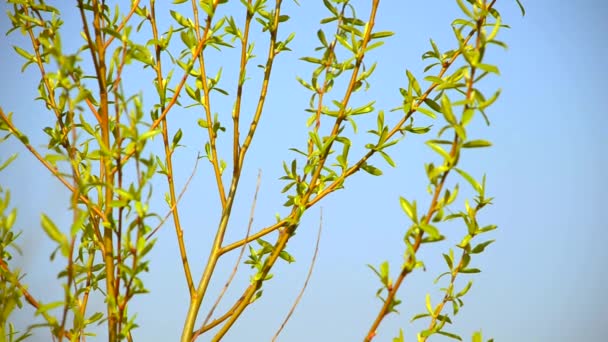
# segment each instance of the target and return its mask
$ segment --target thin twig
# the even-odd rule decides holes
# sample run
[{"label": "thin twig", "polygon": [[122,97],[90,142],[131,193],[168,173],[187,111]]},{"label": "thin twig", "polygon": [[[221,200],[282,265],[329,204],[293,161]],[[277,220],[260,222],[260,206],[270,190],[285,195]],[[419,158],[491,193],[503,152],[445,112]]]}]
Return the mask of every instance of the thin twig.
[{"label": "thin twig", "polygon": [[170,216],[175,208],[181,200],[189,185],[195,174],[196,174],[198,163],[200,159],[200,152],[196,159],[195,165],[191,173],[185,184],[179,194],[176,200],[172,205],[170,209],[157,226],[146,238],[146,242],[163,226],[166,221]]},{"label": "thin twig", "polygon": [[[238,270],[240,263],[245,251],[246,245],[245,243],[241,249],[231,274],[215,302],[198,331],[196,331],[192,338],[192,342],[202,333],[204,328],[207,324],[233,280]],[[255,209],[261,181],[261,169],[258,173],[256,187],[250,213],[249,221],[248,225],[245,240],[249,237],[251,229],[254,219]]]},{"label": "thin twig", "polygon": [[321,208],[319,225],[315,248],[314,252],[308,272],[306,279],[294,303],[291,308],[280,327],[275,334],[271,342],[275,342],[279,335],[291,317],[300,301],[306,289],[312,274],[315,264],[318,253],[322,230],[323,220],[323,213]]}]

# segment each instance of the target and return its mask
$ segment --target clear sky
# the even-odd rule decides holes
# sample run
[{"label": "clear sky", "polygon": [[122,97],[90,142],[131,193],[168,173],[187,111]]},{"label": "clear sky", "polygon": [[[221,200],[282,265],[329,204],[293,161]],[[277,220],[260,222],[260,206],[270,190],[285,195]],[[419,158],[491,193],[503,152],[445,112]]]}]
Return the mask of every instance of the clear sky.
[{"label": "clear sky", "polygon": [[[481,222],[498,224],[499,229],[490,235],[498,241],[472,263],[484,272],[473,277],[475,283],[451,330],[467,339],[475,329],[499,341],[602,341],[608,333],[607,259],[608,227],[601,215],[602,199],[608,190],[606,178],[601,175],[607,167],[608,120],[604,96],[608,93],[605,65],[608,4],[603,1],[524,1],[527,14],[522,19],[515,1],[500,0],[497,5],[511,29],[501,31],[501,39],[509,44],[509,50],[491,52],[490,61],[500,66],[501,76],[490,83],[503,89],[500,99],[490,110],[491,127],[475,126],[475,136],[493,141],[492,150],[465,152],[462,166],[476,176],[487,173],[488,193],[495,197],[494,205],[483,212]],[[435,157],[423,144],[425,137],[405,140],[392,152],[399,167],[391,170],[380,158],[374,161],[386,174],[379,178],[360,173],[351,178],[344,189],[323,201],[323,235],[315,272],[302,301],[279,341],[361,341],[381,305],[374,295],[379,284],[366,265],[390,260],[394,272],[402,260],[403,235],[408,223],[399,206],[399,195],[428,204],[422,163]],[[309,65],[296,59],[313,53],[316,24],[323,14],[312,1],[301,1],[300,8],[288,3],[285,12],[293,17],[283,31],[298,30],[292,54],[279,56],[267,109],[250,153],[227,242],[243,236],[258,169],[263,171],[254,230],[273,222],[275,212],[285,213],[281,190],[282,161],[294,158],[287,148],[304,146],[307,94],[295,81],[296,74],[308,79]],[[444,50],[453,45],[449,23],[459,13],[454,1],[411,2],[383,1],[380,6],[376,28],[397,33],[368,57],[379,62],[370,91],[356,100],[378,99],[378,108],[391,109],[399,104],[398,87],[406,85],[405,67],[422,79],[421,54],[428,49],[428,37],[433,37]],[[19,243],[26,252],[17,262],[27,273],[25,280],[34,294],[46,302],[60,299],[60,288],[54,281],[62,260],[49,264],[48,255],[53,249],[39,226],[39,214],[44,211],[59,222],[68,222],[66,191],[14,139],[0,146],[0,159],[19,151],[19,159],[0,175],[0,183],[12,190],[13,205],[19,208],[18,227],[25,231]],[[159,241],[152,255],[151,271],[145,278],[151,293],[136,300],[130,310],[137,311],[140,328],[133,333],[136,341],[174,341],[179,336],[187,307],[187,296],[173,228],[170,222],[158,234]],[[292,264],[278,263],[274,278],[265,284],[265,295],[247,310],[225,341],[268,341],[283,320],[304,281],[313,250],[319,219],[319,207],[311,209],[288,248],[298,262]],[[21,61],[9,46],[25,42],[18,33],[0,37],[0,107],[14,113],[15,121],[37,145],[43,144],[41,129],[51,120],[40,104],[34,101],[38,76],[33,67],[21,74]],[[203,161],[181,205],[186,239],[195,279],[199,278],[217,219],[217,200],[208,163]],[[431,282],[446,267],[437,252],[451,247],[446,243],[422,251],[428,272],[418,271],[408,279],[399,295],[401,315],[390,316],[381,326],[377,341],[389,341],[402,327],[409,342],[422,326],[408,323],[413,314],[424,311],[424,294],[439,298],[438,286]],[[200,130],[192,129],[201,113],[177,109],[170,121],[174,130],[184,127],[184,147],[176,153],[178,188],[184,184],[203,145]],[[152,101],[151,76],[129,78],[126,86],[144,91],[145,101]],[[214,280],[209,294],[218,293],[235,258],[227,258]],[[249,276],[245,267],[223,303],[228,305],[247,283]],[[152,205],[162,208],[165,185],[159,180]],[[375,124],[372,120],[360,124],[359,143],[370,141],[364,132]],[[80,31],[74,12],[64,18],[68,30]],[[31,310],[14,316],[23,324],[30,321]],[[67,47],[79,46],[77,34],[63,41]],[[1,18],[0,32],[7,32],[7,18]],[[462,227],[448,226],[456,235],[461,237]],[[103,312],[103,302],[97,301],[91,306]],[[225,78],[235,75],[233,70],[224,67]],[[366,18],[367,0],[358,14]],[[204,317],[210,305],[207,301],[200,315]],[[222,62],[223,55],[214,54],[214,60]]]}]

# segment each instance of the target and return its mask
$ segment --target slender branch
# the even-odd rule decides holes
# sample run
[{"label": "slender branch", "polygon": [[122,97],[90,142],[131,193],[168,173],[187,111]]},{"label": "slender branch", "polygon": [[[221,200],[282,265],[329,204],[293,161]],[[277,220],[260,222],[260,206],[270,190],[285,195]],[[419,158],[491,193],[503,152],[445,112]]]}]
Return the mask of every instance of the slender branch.
[{"label": "slender branch", "polygon": [[[396,294],[405,278],[413,271],[409,267],[404,266],[401,271],[397,280],[393,286],[389,291],[382,307],[371,327],[364,341],[367,342],[371,341],[376,334],[377,329],[382,321],[389,313]],[[439,196],[442,191],[445,181],[451,170],[451,168],[443,173],[440,183],[435,189],[433,197],[427,213],[424,219],[424,224],[428,224],[437,210],[437,205]],[[467,84],[466,100],[472,99],[473,94],[473,83],[475,71],[475,67],[471,67],[471,74]],[[413,247],[413,255],[408,256],[408,261],[411,261],[420,246],[424,232],[421,229],[419,233],[416,237]],[[455,132],[450,152],[450,157],[454,158],[458,152],[459,137]],[[473,35],[477,32],[477,44],[476,48],[479,48],[480,41],[479,32],[481,28],[479,21],[476,29],[472,30],[464,42],[464,46],[468,42]],[[493,0],[487,8],[489,11],[495,2],[495,0]],[[456,53],[451,60],[451,64],[460,53]],[[467,105],[463,110],[467,110]],[[405,265],[410,264],[407,261]]]},{"label": "slender branch", "polygon": [[[206,119],[208,124],[207,127],[211,154],[208,158],[212,164],[221,204],[224,210],[226,206],[226,198],[221,169],[217,151],[216,142],[217,134],[214,127],[211,110],[210,93],[209,83],[207,79],[205,59],[203,51],[193,55],[193,59],[198,59],[200,71],[200,80],[203,88],[204,106]],[[194,20],[195,34],[198,41],[202,41],[206,39],[210,29],[216,9],[219,4],[220,0],[215,0],[211,10],[211,14],[207,16],[204,31],[202,37],[199,28],[198,4],[196,0],[191,0]]]},{"label": "slender branch", "polygon": [[[437,323],[437,318],[442,311],[445,305],[450,299],[450,293],[454,286],[455,281],[459,272],[463,266],[464,257],[467,253],[463,249],[458,265],[451,273],[451,278],[448,287],[449,290],[445,293],[444,297],[433,313],[431,321],[427,330],[431,330],[435,328]],[[473,88],[476,70],[476,66],[471,66],[470,71],[470,75],[467,81],[467,85],[466,100],[473,100]],[[480,32],[482,29],[485,22],[485,17],[480,17],[476,23],[476,29],[477,33],[476,38],[476,51],[480,49],[482,44]],[[470,109],[470,105],[467,103],[464,108],[464,111]],[[425,342],[429,336],[423,336],[421,342]]]},{"label": "slender branch", "polygon": [[[464,259],[465,251],[463,251],[460,258],[459,262],[456,268],[452,271],[449,286],[448,284],[448,289],[445,294],[441,302],[436,308],[433,313],[431,321],[428,326],[427,330],[432,330],[436,327],[437,323],[437,318],[441,313],[446,303],[449,302],[451,297],[448,293],[451,293],[455,283],[457,276],[463,265]],[[420,341],[425,342],[428,338],[428,336],[423,336]]]},{"label": "slender branch", "polygon": [[[248,60],[247,52],[248,46],[250,26],[254,13],[247,12],[245,19],[244,31],[241,40],[241,47],[240,64],[235,102],[232,117],[233,115],[233,177],[239,174],[240,143],[240,132],[239,132],[242,97],[244,84],[246,75],[246,68]],[[248,5],[251,5],[252,0],[247,0]]]},{"label": "slender branch", "polygon": [[[215,302],[202,324],[202,328],[197,331],[194,335],[192,339],[193,341],[202,333],[204,328],[207,324],[226,292],[233,280],[238,270],[240,263],[245,251],[246,244],[244,244],[241,249],[238,257],[233,268],[232,272]],[[261,181],[261,169],[258,174],[258,175],[254,197],[252,203],[248,225],[245,240],[249,237],[251,229],[254,219],[255,209]]]},{"label": "slender branch", "polygon": [[277,331],[272,339],[272,342],[276,341],[279,335],[284,328],[290,318],[294,312],[302,297],[306,289],[312,274],[315,264],[318,253],[321,236],[322,231],[323,219],[322,209],[321,208],[319,225],[317,237],[314,252],[308,272],[306,279],[296,299],[291,308],[280,327]]},{"label": "slender branch", "polygon": [[[411,273],[412,269],[408,266],[413,260],[414,255],[418,250],[421,244],[424,232],[421,230],[416,236],[413,246],[413,255],[409,255],[397,279],[393,285],[389,290],[382,307],[371,326],[364,340],[366,342],[370,342],[375,336],[378,328],[384,318],[390,313],[391,307],[397,292],[406,277]],[[428,224],[434,214],[438,199],[450,170],[448,170],[443,174],[440,182],[435,189],[432,200],[427,213],[423,222],[423,224]],[[453,145],[457,144],[457,136]]]},{"label": "slender branch", "polygon": [[[110,137],[109,101],[108,97],[105,40],[103,36],[104,22],[103,14],[104,10],[104,5],[97,0],[93,0],[92,3],[94,40],[89,37],[89,46],[92,55],[97,57],[97,63],[95,67],[96,78],[98,83],[100,100],[100,107],[99,114],[101,118],[100,126],[101,130],[101,138],[100,146],[102,150],[110,151],[111,148]],[[113,341],[118,338],[118,320],[115,303],[118,296],[118,290],[114,287],[115,276],[113,226],[108,224],[104,226],[103,241],[105,248],[104,259],[106,275],[107,304],[108,324],[107,328],[109,336],[109,340]],[[100,178],[103,182],[105,186],[103,200],[101,195],[99,202],[105,204],[105,215],[111,218],[113,209],[111,205],[113,194],[113,184],[112,161],[109,156],[102,154],[100,161]],[[79,4],[82,12],[82,1],[79,0]],[[87,25],[83,14],[83,25]]]},{"label": "slender branch", "polygon": [[[173,171],[172,156],[174,150],[168,136],[168,124],[165,116],[161,121],[161,126],[163,141],[165,155],[166,169],[166,176],[169,189],[169,194],[172,206],[171,210],[176,233],[186,281],[191,296],[193,296],[195,289],[191,272],[187,256],[187,252],[183,237],[183,231],[180,220],[180,217],[177,205],[172,205],[177,203]],[[156,72],[158,85],[160,88],[163,82],[161,58],[161,46],[155,45],[156,59]],[[155,0],[150,0],[151,16],[150,20],[154,38],[158,42],[158,32],[156,23],[155,8]],[[161,103],[161,110],[164,110],[164,103]]]},{"label": "slender branch", "polygon": [[[184,327],[182,334],[182,342],[189,342],[193,333],[193,328],[201,305],[218,260],[221,255],[220,252],[230,217],[231,211],[239,181],[240,174],[246,153],[251,143],[263,110],[273,64],[277,52],[275,50],[276,46],[281,0],[276,0],[275,9],[274,27],[269,30],[270,34],[270,41],[262,86],[255,114],[250,125],[249,131],[240,151],[238,171],[233,177],[217,231],[207,264],[203,273],[196,292],[196,296],[191,301]],[[213,3],[217,4],[218,0]]]},{"label": "slender branch", "polygon": [[169,210],[158,225],[150,232],[146,238],[147,241],[151,239],[151,238],[164,224],[168,218],[173,212],[173,208],[179,204],[182,198],[189,186],[189,185],[197,171],[198,163],[200,159],[200,153],[196,159],[194,167],[190,175],[179,194],[176,201],[174,202]]},{"label": "slender branch", "polygon": [[221,256],[222,255],[228,252],[244,245],[250,242],[254,241],[283,227],[287,226],[287,220],[284,219],[278,222],[271,226],[269,226],[256,233],[241,240],[235,242],[227,246],[221,248],[218,252]]},{"label": "slender branch", "polygon": [[240,299],[235,302],[235,304],[221,316],[217,318],[210,323],[198,330],[194,332],[193,337],[194,335],[198,336],[203,333],[212,329],[220,324],[230,317],[236,308],[240,304],[243,299],[242,296]]}]

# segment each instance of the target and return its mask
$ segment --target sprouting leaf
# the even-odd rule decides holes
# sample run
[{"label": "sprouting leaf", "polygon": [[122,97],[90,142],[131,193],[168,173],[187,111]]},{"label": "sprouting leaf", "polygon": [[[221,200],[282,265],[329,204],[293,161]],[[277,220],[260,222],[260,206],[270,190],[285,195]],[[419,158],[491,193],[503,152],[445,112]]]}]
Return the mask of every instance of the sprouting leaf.
[{"label": "sprouting leaf", "polygon": [[411,203],[406,199],[404,197],[400,197],[400,203],[403,210],[407,215],[413,222],[417,222],[416,202],[414,201]]},{"label": "sprouting leaf", "polygon": [[457,340],[462,341],[462,338],[458,335],[453,333],[447,332],[443,330],[439,330],[438,332],[437,330],[437,334],[443,335]]},{"label": "sprouting leaf", "polygon": [[426,144],[432,149],[439,154],[446,160],[450,162],[452,161],[452,158],[448,152],[447,152],[436,143],[433,141],[427,141]]},{"label": "sprouting leaf", "polygon": [[473,254],[475,254],[483,252],[487,246],[488,246],[496,240],[488,240],[490,241],[486,241],[477,245],[472,249],[470,253]]},{"label": "sprouting leaf", "polygon": [[469,274],[480,273],[481,271],[480,269],[474,268],[470,268],[468,269],[463,269],[458,272],[460,273]]},{"label": "sprouting leaf", "polygon": [[2,171],[4,169],[11,163],[16,159],[17,155],[17,153],[14,153],[5,161],[0,165],[0,171]]},{"label": "sprouting leaf", "polygon": [[481,186],[474,178],[464,171],[460,169],[456,168],[454,168],[478,193],[481,193],[483,189],[482,188]]},{"label": "sprouting leaf", "polygon": [[379,31],[381,32],[376,32],[371,34],[370,39],[374,39],[383,38],[389,37],[394,35],[394,33],[389,31]]},{"label": "sprouting leaf", "polygon": [[497,66],[486,64],[480,63],[476,65],[476,67],[482,70],[493,73],[500,75],[500,72]]},{"label": "sprouting leaf", "polygon": [[450,270],[453,269],[453,262],[450,256],[444,253],[442,254],[444,258],[444,259]]},{"label": "sprouting leaf", "polygon": [[434,311],[432,307],[430,294],[427,294],[425,298],[425,302],[427,311],[430,315],[433,315],[434,313]]},{"label": "sprouting leaf", "polygon": [[404,330],[400,329],[400,332],[398,337],[393,338],[392,342],[403,342],[405,341],[403,331]]},{"label": "sprouting leaf", "polygon": [[484,140],[478,139],[480,140],[473,140],[465,142],[462,146],[464,148],[479,148],[488,147],[492,146],[492,143],[486,140]]},{"label": "sprouting leaf", "polygon": [[525,9],[524,7],[520,1],[521,0],[516,0],[517,3],[520,9],[522,16],[525,16]]},{"label": "sprouting leaf", "polygon": [[284,250],[279,253],[279,257],[284,260],[288,262],[289,263],[295,262],[295,258],[286,251]]},{"label": "sprouting leaf", "polygon": [[477,331],[475,332],[474,332],[472,337],[471,338],[471,342],[483,342],[482,336],[481,335],[481,331]]},{"label": "sprouting leaf", "polygon": [[64,256],[68,256],[68,243],[67,238],[52,221],[49,217],[44,214],[41,214],[41,224],[46,234],[54,241],[58,243],[62,253]]},{"label": "sprouting leaf", "polygon": [[156,129],[154,130],[148,131],[141,135],[139,138],[140,141],[143,141],[153,137],[161,132],[161,130],[160,129]]},{"label": "sprouting leaf", "polygon": [[429,224],[420,224],[419,227],[433,239],[437,239],[441,237],[441,234],[440,234],[438,229],[434,226]]},{"label": "sprouting leaf", "polygon": [[418,314],[413,317],[410,321],[411,322],[412,322],[421,318],[430,317],[430,314],[426,313],[422,313],[424,314]]},{"label": "sprouting leaf", "polygon": [[380,272],[381,278],[385,284],[386,285],[387,285],[389,276],[389,265],[387,261],[384,261],[380,266]]},{"label": "sprouting leaf", "polygon": [[172,143],[173,144],[172,147],[175,148],[178,144],[182,137],[182,131],[180,127],[176,133],[173,138]]},{"label": "sprouting leaf", "polygon": [[455,297],[461,297],[465,295],[470,289],[473,283],[473,281],[469,281],[465,287],[457,294],[456,295]]},{"label": "sprouting leaf", "polygon": [[369,164],[365,163],[361,166],[362,169],[370,174],[375,176],[379,176],[382,175],[382,171],[379,169]]}]

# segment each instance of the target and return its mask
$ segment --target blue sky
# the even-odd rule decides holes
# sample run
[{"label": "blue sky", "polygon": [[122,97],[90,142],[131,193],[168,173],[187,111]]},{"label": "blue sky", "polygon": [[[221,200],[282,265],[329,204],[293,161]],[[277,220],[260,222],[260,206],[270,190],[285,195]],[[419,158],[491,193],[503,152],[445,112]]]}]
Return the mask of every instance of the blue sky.
[{"label": "blue sky", "polygon": [[[489,194],[495,197],[494,205],[481,214],[481,222],[498,224],[499,229],[490,235],[498,241],[472,263],[484,271],[472,278],[475,282],[451,330],[467,339],[475,329],[499,341],[599,341],[607,334],[608,298],[605,291],[608,232],[601,215],[603,195],[608,189],[602,170],[607,168],[608,121],[604,96],[608,91],[605,67],[608,3],[588,0],[576,2],[525,1],[527,15],[522,19],[515,1],[498,1],[498,8],[512,29],[501,31],[501,39],[509,45],[508,51],[495,50],[488,57],[501,68],[501,76],[489,82],[490,86],[503,88],[501,98],[490,110],[491,126],[475,125],[475,136],[493,141],[493,149],[465,152],[461,166],[477,177],[487,173]],[[398,196],[429,203],[422,163],[435,158],[423,142],[431,136],[405,139],[392,153],[399,167],[391,169],[380,159],[373,160],[386,174],[377,178],[359,172],[348,181],[346,188],[323,201],[323,237],[313,277],[303,299],[279,341],[357,341],[363,338],[381,304],[374,296],[379,283],[366,265],[389,260],[395,272],[403,257],[402,237],[408,223],[399,206]],[[307,93],[295,82],[295,76],[309,78],[310,66],[296,58],[312,54],[317,21],[323,14],[310,1],[299,8],[289,4],[285,11],[293,17],[282,33],[298,30],[292,54],[279,56],[265,114],[250,153],[227,240],[232,242],[243,235],[258,170],[263,172],[254,229],[273,223],[275,213],[285,213],[281,190],[282,161],[294,158],[288,148],[304,145]],[[422,79],[421,54],[428,49],[428,37],[434,38],[443,50],[453,45],[449,23],[459,13],[454,1],[439,1],[420,3],[385,1],[380,6],[376,29],[396,31],[396,35],[368,57],[379,62],[370,91],[354,100],[378,99],[378,108],[391,109],[401,101],[397,88],[405,85],[405,67]],[[62,262],[49,263],[48,255],[53,248],[39,227],[39,214],[44,211],[59,222],[68,222],[68,198],[61,184],[50,178],[20,144],[11,140],[0,147],[0,159],[19,151],[19,159],[0,177],[0,182],[12,190],[13,205],[19,208],[18,227],[24,231],[20,244],[27,253],[18,260],[32,292],[45,301],[59,300],[60,287],[53,282]],[[150,273],[145,278],[152,293],[136,300],[131,310],[137,311],[140,328],[133,334],[136,340],[173,341],[179,335],[187,307],[187,298],[173,228],[169,223],[159,233]],[[246,311],[225,341],[267,341],[275,333],[304,281],[313,250],[319,219],[319,207],[311,209],[288,248],[298,261],[291,265],[279,263],[274,272],[275,278],[265,284],[265,296]],[[0,104],[5,111],[15,112],[15,121],[37,145],[42,143],[40,131],[51,119],[34,100],[37,77],[34,67],[20,74],[21,61],[9,46],[23,42],[19,34],[0,37],[0,70],[4,80],[0,85]],[[181,207],[189,255],[196,281],[200,276],[217,218],[217,198],[208,163],[202,162]],[[421,251],[428,270],[411,275],[400,293],[402,314],[389,317],[381,326],[377,341],[389,341],[402,326],[409,341],[423,325],[408,323],[413,314],[424,311],[424,294],[439,298],[438,286],[431,282],[445,267],[438,252],[451,247],[446,243]],[[204,149],[200,130],[192,129],[200,114],[193,110],[177,110],[171,118],[171,128],[184,127],[183,148],[176,154],[178,189],[190,174],[198,151]],[[152,101],[151,74],[135,75],[125,83],[132,90],[143,90],[145,101]],[[211,285],[210,295],[220,291],[235,258],[229,255]],[[228,298],[239,295],[249,279],[245,267],[228,294]],[[357,141],[362,145],[370,139],[364,132],[376,122],[371,118],[361,123]],[[165,187],[161,178],[155,188],[154,206],[162,208]],[[65,16],[67,29],[79,30],[75,16]],[[30,310],[14,316],[23,323],[30,321]],[[455,236],[461,236],[463,227],[449,225]],[[211,58],[219,62],[230,56],[213,53]],[[7,31],[7,19],[0,19],[0,31]],[[64,39],[67,48],[80,44],[75,40]],[[92,302],[92,307],[103,311],[103,302]],[[205,316],[211,301],[206,301],[200,316]],[[235,72],[223,67],[227,80]],[[365,3],[358,14],[366,18]]]}]

